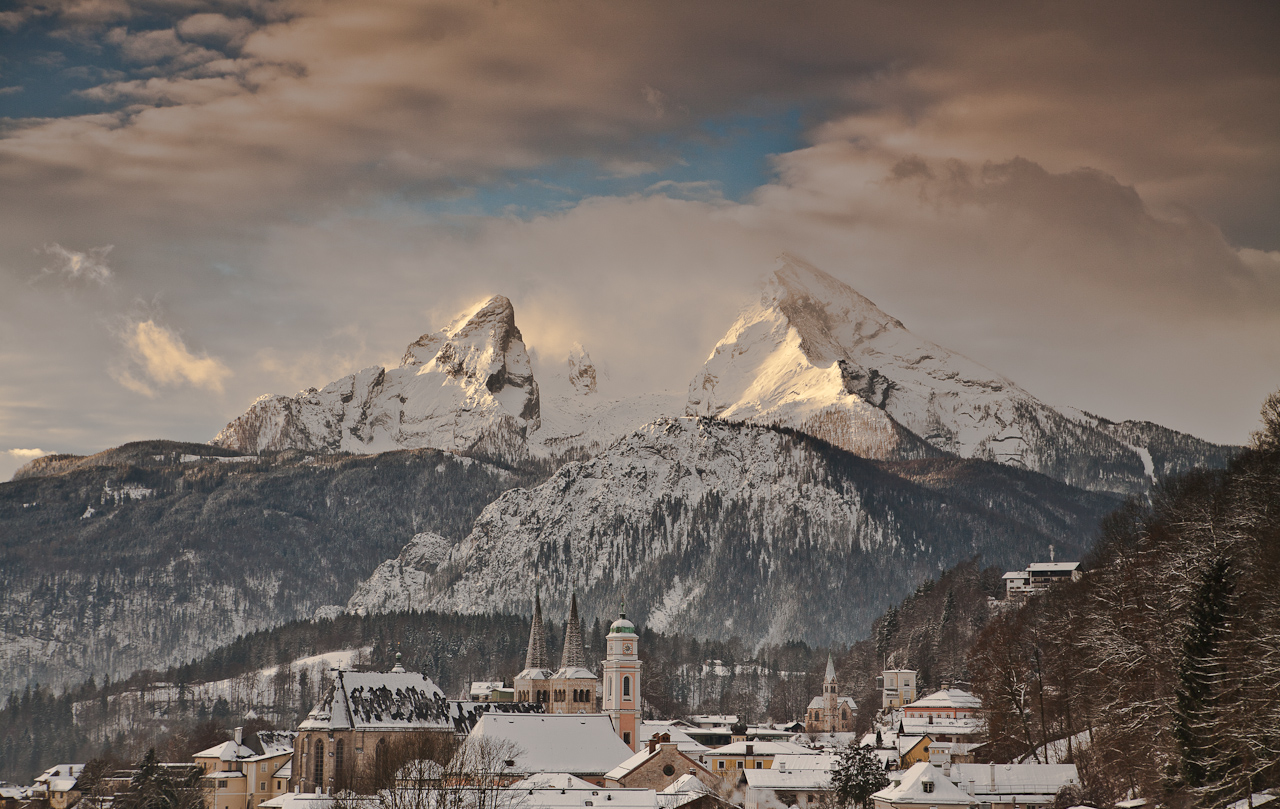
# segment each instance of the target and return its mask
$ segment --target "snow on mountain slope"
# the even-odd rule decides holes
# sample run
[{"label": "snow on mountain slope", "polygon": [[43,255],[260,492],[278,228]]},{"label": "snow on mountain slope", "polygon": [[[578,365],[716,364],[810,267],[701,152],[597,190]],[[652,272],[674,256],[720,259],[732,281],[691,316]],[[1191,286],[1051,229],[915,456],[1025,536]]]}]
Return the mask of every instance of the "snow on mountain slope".
[{"label": "snow on mountain slope", "polygon": [[744,310],[689,386],[687,414],[794,427],[864,456],[890,459],[928,455],[906,431],[937,449],[963,457],[991,460],[1040,472],[1080,487],[1128,493],[1146,491],[1147,477],[1142,457],[1133,447],[1089,423],[1068,418],[1002,376],[965,357],[919,338],[847,285],[799,259],[784,255],[776,272],[766,282],[758,300]]},{"label": "snow on mountain slope", "polygon": [[530,436],[530,452],[537,457],[552,457],[576,451],[589,455],[597,453],[621,437],[660,417],[678,415],[683,411],[683,397],[677,393],[657,392],[626,396],[619,395],[607,375],[596,368],[586,350],[579,344],[574,344],[566,360],[546,370],[540,380],[543,407],[541,425]]},{"label": "snow on mountain slope", "polygon": [[[910,482],[874,463],[801,435],[716,419],[661,419],[624,438],[589,461],[569,463],[537,488],[510,490],[483,511],[470,534],[441,561],[415,541],[396,559],[384,563],[347,604],[350,611],[374,611],[412,604],[418,609],[480,613],[530,610],[535,580],[550,611],[566,609],[568,596],[575,591],[586,614],[608,614],[624,596],[629,610],[650,627],[722,638],[736,633],[751,642],[797,637],[819,642],[854,640],[880,611],[906,594],[925,577],[977,552],[990,564],[1021,564],[1055,544],[1061,554],[1083,551],[1095,521],[1116,501],[993,464],[980,464],[1006,488],[1016,487],[1009,476],[1026,475],[1057,491],[1053,514],[1040,514],[1039,498],[1030,498],[1004,510]],[[979,464],[948,458],[950,464]]]},{"label": "snow on mountain slope", "polygon": [[507,459],[526,456],[525,436],[540,423],[539,391],[510,301],[497,295],[462,313],[446,329],[424,335],[409,346],[398,369],[371,367],[327,385],[323,390],[310,389],[293,397],[270,395],[260,398],[245,414],[228,424],[211,443],[249,453],[289,448],[322,451],[379,452],[396,449],[429,448],[480,452]]}]

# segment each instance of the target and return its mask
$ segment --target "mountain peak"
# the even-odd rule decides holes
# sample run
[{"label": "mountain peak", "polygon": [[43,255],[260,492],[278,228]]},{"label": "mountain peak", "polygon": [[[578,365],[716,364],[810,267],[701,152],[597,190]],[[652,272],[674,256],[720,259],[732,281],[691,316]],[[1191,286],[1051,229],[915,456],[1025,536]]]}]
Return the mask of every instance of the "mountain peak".
[{"label": "mountain peak", "polygon": [[843,282],[795,256],[785,253],[778,257],[778,267],[763,285],[760,304],[766,308],[776,308],[799,333],[804,351],[814,362],[834,362],[843,356],[847,347],[875,338],[888,331],[906,330],[902,323],[884,312],[870,300]]}]

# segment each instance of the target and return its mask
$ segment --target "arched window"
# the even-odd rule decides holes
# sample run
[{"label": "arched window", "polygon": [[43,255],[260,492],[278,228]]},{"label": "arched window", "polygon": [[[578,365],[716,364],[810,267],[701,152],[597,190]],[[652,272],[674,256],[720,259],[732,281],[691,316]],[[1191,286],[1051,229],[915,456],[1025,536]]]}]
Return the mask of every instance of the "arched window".
[{"label": "arched window", "polygon": [[324,746],[323,741],[317,739],[314,748],[314,786],[323,787]]},{"label": "arched window", "polygon": [[344,741],[340,739],[335,742],[335,781],[340,783],[342,779],[344,755]]},{"label": "arched window", "polygon": [[629,697],[631,694],[631,678],[628,676],[623,678],[622,687],[622,695],[625,697]]},{"label": "arched window", "polygon": [[384,777],[387,764],[386,758],[387,754],[387,745],[385,737],[378,740],[375,749],[375,757],[374,762],[376,777],[380,778]]},{"label": "arched window", "polygon": [[612,684],[613,680],[608,678],[607,685],[607,697],[612,697]]}]

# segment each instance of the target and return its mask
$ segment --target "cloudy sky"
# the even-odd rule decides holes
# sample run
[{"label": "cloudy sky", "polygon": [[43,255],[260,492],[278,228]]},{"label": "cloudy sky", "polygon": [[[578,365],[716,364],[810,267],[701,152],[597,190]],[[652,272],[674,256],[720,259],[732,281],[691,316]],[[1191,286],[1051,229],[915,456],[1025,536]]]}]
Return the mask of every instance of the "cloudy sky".
[{"label": "cloudy sky", "polygon": [[1052,404],[1077,406],[1112,418],[1146,418],[1220,442],[1246,442],[1264,395],[1280,387],[1280,14],[1276,3],[997,3],[494,0],[17,0],[0,14],[0,480],[41,451],[86,453],[145,437],[206,441],[262,392],[291,393],[373,364],[396,363],[406,345],[482,295],[507,294],[538,363],[549,367],[578,339],[620,388],[682,390],[779,252],[790,251],[849,283],[919,334],[985,363]]}]

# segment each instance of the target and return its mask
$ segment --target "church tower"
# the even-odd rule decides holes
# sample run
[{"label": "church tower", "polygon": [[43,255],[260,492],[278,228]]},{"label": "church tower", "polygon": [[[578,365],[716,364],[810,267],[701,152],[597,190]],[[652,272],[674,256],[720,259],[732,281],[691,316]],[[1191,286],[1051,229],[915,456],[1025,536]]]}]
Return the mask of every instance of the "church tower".
[{"label": "church tower", "polygon": [[612,623],[606,639],[607,653],[604,663],[604,712],[609,715],[620,737],[633,751],[637,749],[640,718],[640,673],[642,665],[638,657],[638,635],[634,624],[628,620],[624,611],[620,611],[620,617]]},{"label": "church tower", "polygon": [[552,673],[549,669],[549,658],[547,648],[545,627],[543,621],[539,594],[535,591],[535,606],[526,658],[525,668],[514,678],[515,698],[517,702],[531,702],[550,703],[551,691],[549,683]]},{"label": "church tower", "polygon": [[838,707],[839,699],[837,678],[833,658],[829,655],[823,688],[823,698],[824,720],[829,732],[834,732],[839,727],[838,716]]},{"label": "church tower", "polygon": [[560,667],[551,677],[551,713],[596,713],[596,694],[598,679],[586,666],[586,657],[575,593],[571,598],[571,609],[565,635]]}]

